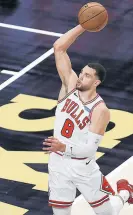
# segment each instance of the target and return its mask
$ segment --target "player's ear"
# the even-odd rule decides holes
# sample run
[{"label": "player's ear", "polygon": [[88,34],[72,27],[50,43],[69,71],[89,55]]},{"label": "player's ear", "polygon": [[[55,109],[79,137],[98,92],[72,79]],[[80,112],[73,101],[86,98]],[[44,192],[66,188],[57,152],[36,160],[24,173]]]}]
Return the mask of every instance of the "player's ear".
[{"label": "player's ear", "polygon": [[96,86],[100,85],[101,81],[100,80],[96,80],[95,83],[95,87],[98,87]]}]

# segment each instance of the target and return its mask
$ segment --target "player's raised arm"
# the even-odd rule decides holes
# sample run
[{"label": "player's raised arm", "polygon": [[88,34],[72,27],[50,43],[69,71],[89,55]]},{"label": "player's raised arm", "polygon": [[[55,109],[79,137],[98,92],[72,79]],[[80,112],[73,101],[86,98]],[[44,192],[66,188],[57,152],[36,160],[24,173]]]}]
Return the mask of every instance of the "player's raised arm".
[{"label": "player's raised arm", "polygon": [[76,84],[78,78],[76,74],[72,69],[72,67],[70,59],[66,51],[70,46],[77,38],[77,37],[85,31],[80,25],[79,25],[74,28],[70,30],[58,39],[54,44],[54,49],[56,65],[58,72],[62,82],[62,88],[60,94],[60,99],[77,85]]}]

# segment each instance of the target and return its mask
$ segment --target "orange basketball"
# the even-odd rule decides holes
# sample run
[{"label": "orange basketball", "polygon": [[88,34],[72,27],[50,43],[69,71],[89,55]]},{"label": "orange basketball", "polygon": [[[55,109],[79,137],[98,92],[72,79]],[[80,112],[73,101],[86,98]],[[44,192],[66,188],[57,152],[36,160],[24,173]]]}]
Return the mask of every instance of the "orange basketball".
[{"label": "orange basketball", "polygon": [[96,32],[99,31],[105,27],[108,21],[108,13],[106,9],[100,4],[96,2],[91,2],[89,3],[88,3],[81,8],[78,14],[78,17],[79,23],[82,27],[88,31],[92,32]]}]

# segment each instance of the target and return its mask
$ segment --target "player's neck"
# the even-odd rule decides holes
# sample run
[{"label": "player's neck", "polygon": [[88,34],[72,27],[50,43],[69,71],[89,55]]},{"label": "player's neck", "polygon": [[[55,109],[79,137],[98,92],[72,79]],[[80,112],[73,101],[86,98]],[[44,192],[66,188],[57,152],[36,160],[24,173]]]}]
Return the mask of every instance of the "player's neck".
[{"label": "player's neck", "polygon": [[97,92],[93,90],[94,91],[90,90],[88,91],[79,91],[79,95],[81,99],[84,103],[88,102],[92,100],[97,96]]}]

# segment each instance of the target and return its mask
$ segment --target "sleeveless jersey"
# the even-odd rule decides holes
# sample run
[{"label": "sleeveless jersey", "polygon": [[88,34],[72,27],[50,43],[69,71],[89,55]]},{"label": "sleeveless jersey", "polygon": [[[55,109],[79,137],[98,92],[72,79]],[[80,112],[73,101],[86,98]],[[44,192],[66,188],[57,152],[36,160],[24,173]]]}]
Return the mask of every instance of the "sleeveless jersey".
[{"label": "sleeveless jersey", "polygon": [[[89,126],[91,122],[91,117],[93,109],[100,103],[105,101],[101,98],[98,93],[97,96],[92,100],[88,102],[84,103],[81,99],[79,95],[79,93],[77,89],[73,89],[72,91],[65,96],[62,100],[58,101],[58,102],[55,114],[56,117],[54,127],[54,137],[55,137],[65,144],[69,143],[76,144],[81,144],[84,142],[88,141],[88,134]],[[60,152],[58,152],[62,155],[64,153]]]}]

